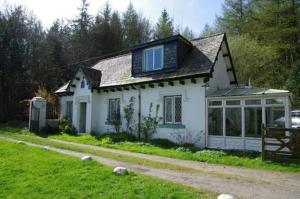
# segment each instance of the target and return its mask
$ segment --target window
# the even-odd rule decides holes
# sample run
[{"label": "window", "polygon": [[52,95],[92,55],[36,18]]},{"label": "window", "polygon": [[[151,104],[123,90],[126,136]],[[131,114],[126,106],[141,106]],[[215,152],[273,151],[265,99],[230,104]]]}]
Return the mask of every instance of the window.
[{"label": "window", "polygon": [[266,114],[266,123],[267,127],[280,127],[284,128],[285,126],[285,114],[284,107],[267,107],[265,108]]},{"label": "window", "polygon": [[176,124],[180,124],[182,121],[182,97],[180,96],[166,96],[164,100],[164,122],[167,124],[172,124],[172,123]]},{"label": "window", "polygon": [[222,105],[222,101],[209,101],[209,106],[221,106]]},{"label": "window", "polygon": [[120,99],[118,98],[114,99],[109,99],[108,117],[108,122],[111,123],[117,119],[119,119],[120,115]]},{"label": "window", "polygon": [[226,101],[226,105],[240,105],[240,100],[228,100],[230,101]]},{"label": "window", "polygon": [[245,107],[245,136],[248,137],[259,137],[261,136],[261,132],[262,114],[262,108],[260,107]]},{"label": "window", "polygon": [[226,118],[225,122],[226,126],[226,136],[241,136],[241,108],[226,108]]},{"label": "window", "polygon": [[279,98],[277,99],[266,99],[266,104],[283,104],[283,99]]},{"label": "window", "polygon": [[85,86],[85,82],[84,78],[81,82],[81,88],[84,88]]},{"label": "window", "polygon": [[261,100],[259,99],[253,99],[249,100],[245,100],[245,104],[248,105],[260,105],[261,104]]},{"label": "window", "polygon": [[144,50],[143,55],[144,62],[143,60],[144,66],[144,70],[146,71],[150,71],[162,69],[163,65],[163,48],[161,45],[160,47],[156,47]]},{"label": "window", "polygon": [[73,102],[71,101],[67,101],[66,104],[66,117],[71,121],[72,121],[73,109]]},{"label": "window", "polygon": [[208,134],[211,135],[219,135],[219,136],[223,135],[223,109],[221,108],[209,108],[208,111]]}]

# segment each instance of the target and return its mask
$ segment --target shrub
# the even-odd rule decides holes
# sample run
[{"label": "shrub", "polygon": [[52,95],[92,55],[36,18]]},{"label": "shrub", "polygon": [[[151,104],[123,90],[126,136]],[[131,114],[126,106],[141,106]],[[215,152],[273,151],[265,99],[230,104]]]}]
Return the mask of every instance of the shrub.
[{"label": "shrub", "polygon": [[133,120],[134,108],[135,97],[131,97],[129,101],[129,104],[124,107],[123,109],[124,113],[124,117],[126,121],[126,131],[132,133],[133,130],[132,125]]},{"label": "shrub", "polygon": [[60,132],[65,133],[71,135],[77,135],[77,132],[75,127],[74,127],[69,119],[65,117],[61,117],[63,118],[60,118],[59,123],[59,128]]},{"label": "shrub", "polygon": [[102,138],[108,137],[110,138],[112,143],[120,142],[131,141],[129,142],[135,141],[137,140],[135,136],[131,134],[126,132],[121,132],[123,133],[115,133],[99,134],[101,135],[97,134],[94,136],[99,140],[104,139]]},{"label": "shrub", "polygon": [[147,141],[149,140],[156,131],[158,125],[160,120],[163,118],[159,117],[158,116],[159,108],[159,104],[157,104],[156,108],[156,112],[154,117],[152,117],[152,108],[153,104],[151,103],[150,102],[149,112],[148,116],[144,117],[143,117],[141,125],[141,132],[143,136],[143,138]]},{"label": "shrub", "polygon": [[113,143],[112,138],[108,136],[105,136],[101,138],[100,141],[101,144],[112,144]]},{"label": "shrub", "polygon": [[175,151],[182,152],[190,152],[190,149],[185,147],[179,147],[175,149],[177,150]]}]

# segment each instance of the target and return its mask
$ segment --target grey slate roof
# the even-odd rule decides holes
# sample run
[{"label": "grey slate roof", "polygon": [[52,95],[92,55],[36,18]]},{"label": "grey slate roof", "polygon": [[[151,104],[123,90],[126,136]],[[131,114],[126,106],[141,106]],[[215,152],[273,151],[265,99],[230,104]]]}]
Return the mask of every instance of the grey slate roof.
[{"label": "grey slate roof", "polygon": [[209,97],[221,97],[240,96],[251,96],[268,95],[273,95],[284,94],[288,95],[291,93],[287,90],[270,89],[262,88],[256,88],[239,87],[235,88],[225,89],[218,90],[206,96]]},{"label": "grey slate roof", "polygon": [[[183,61],[182,65],[176,71],[168,72],[163,72],[158,74],[154,74],[150,76],[137,77],[133,77],[131,71],[131,67],[132,63],[131,56],[132,58],[131,52],[124,54],[100,60],[99,62],[92,67],[92,71],[101,71],[100,75],[97,73],[91,78],[95,78],[94,84],[95,83],[99,82],[98,87],[105,87],[118,86],[137,83],[148,82],[160,80],[165,80],[174,78],[187,77],[197,75],[206,75],[210,73],[213,67],[215,62],[223,40],[224,40],[225,34],[219,34],[217,35],[196,39],[189,41],[193,46],[193,48],[186,56]],[[61,91],[61,88],[55,92]]]},{"label": "grey slate roof", "polygon": [[119,56],[101,60],[92,68],[102,71],[102,77],[100,87],[114,86],[121,85],[159,80],[181,77],[189,76],[193,75],[209,73],[215,62],[221,44],[224,38],[224,34],[220,34],[214,36],[196,39],[191,41],[194,46],[192,50],[188,54],[185,58],[183,62],[182,67],[173,72],[155,74],[150,76],[138,77],[133,77],[131,74],[131,53],[124,54]]}]

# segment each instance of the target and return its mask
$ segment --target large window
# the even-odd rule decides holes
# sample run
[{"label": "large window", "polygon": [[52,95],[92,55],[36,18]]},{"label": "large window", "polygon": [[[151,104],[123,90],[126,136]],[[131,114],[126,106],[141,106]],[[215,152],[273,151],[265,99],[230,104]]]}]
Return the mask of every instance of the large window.
[{"label": "large window", "polygon": [[245,136],[248,137],[260,137],[261,135],[262,114],[262,108],[260,107],[245,107]]},{"label": "large window", "polygon": [[73,102],[71,101],[67,101],[66,104],[66,117],[71,121],[72,121],[73,109]]},{"label": "large window", "polygon": [[226,118],[225,122],[226,126],[226,136],[241,136],[242,129],[241,128],[241,108],[226,108]]},{"label": "large window", "polygon": [[209,108],[208,111],[208,134],[211,135],[217,135],[222,136],[223,134],[223,109],[221,108]]},{"label": "large window", "polygon": [[144,50],[143,55],[144,70],[146,71],[150,71],[162,69],[163,67],[163,47],[161,46],[157,47],[156,47]]},{"label": "large window", "polygon": [[182,97],[180,96],[166,96],[164,100],[164,123],[169,124],[180,124],[182,121]]},{"label": "large window", "polygon": [[120,119],[120,99],[118,98],[114,98],[116,99],[109,99],[108,116],[108,122],[111,123],[115,121],[116,120]]},{"label": "large window", "polygon": [[280,127],[284,128],[285,126],[285,114],[284,107],[266,107],[266,126],[269,127]]}]

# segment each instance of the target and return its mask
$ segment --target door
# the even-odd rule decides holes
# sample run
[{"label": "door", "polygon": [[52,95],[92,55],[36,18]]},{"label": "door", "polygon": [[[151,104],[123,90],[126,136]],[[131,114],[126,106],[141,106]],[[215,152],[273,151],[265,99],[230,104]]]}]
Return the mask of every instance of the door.
[{"label": "door", "polygon": [[80,105],[80,111],[79,126],[79,132],[81,133],[85,133],[86,131],[86,102],[81,102]]}]

